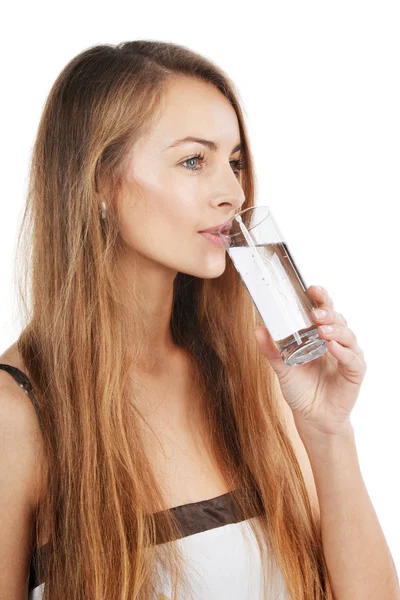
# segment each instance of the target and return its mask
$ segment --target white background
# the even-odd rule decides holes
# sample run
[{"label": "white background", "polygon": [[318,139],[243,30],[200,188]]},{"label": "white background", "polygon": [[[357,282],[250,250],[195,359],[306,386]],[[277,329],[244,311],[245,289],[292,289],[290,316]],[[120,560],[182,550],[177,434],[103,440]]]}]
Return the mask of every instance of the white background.
[{"label": "white background", "polygon": [[244,107],[258,176],[258,204],[270,205],[308,286],[316,283],[324,286],[356,335],[365,355],[368,368],[352,418],[363,476],[397,567],[400,572],[400,501],[399,478],[400,441],[399,380],[399,297],[400,103],[400,5],[393,1],[279,2],[229,1],[171,2],[74,2],[56,3],[30,2],[10,4],[2,12],[1,61],[1,142],[0,295],[0,352],[16,340],[19,330],[15,316],[13,271],[14,247],[25,198],[30,153],[43,105],[56,77],[70,59],[92,45],[138,39],[162,40],[182,44],[212,59],[227,71],[238,87]]}]

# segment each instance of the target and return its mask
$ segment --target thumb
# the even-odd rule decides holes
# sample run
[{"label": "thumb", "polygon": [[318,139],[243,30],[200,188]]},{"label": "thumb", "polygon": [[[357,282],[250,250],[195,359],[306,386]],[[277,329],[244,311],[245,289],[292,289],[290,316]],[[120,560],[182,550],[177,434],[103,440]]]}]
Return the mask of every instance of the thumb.
[{"label": "thumb", "polygon": [[263,326],[258,326],[255,330],[255,336],[261,353],[267,358],[276,374],[280,377],[285,374],[290,370],[290,366],[285,364],[277,347],[268,329]]}]

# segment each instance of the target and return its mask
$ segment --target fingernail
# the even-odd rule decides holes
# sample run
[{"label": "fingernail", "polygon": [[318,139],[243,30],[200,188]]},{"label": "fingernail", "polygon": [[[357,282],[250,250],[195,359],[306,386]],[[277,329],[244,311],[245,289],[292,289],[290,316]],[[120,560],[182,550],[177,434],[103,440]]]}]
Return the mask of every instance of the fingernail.
[{"label": "fingernail", "polygon": [[325,318],[327,315],[327,311],[323,309],[313,309],[314,313],[317,318]]}]

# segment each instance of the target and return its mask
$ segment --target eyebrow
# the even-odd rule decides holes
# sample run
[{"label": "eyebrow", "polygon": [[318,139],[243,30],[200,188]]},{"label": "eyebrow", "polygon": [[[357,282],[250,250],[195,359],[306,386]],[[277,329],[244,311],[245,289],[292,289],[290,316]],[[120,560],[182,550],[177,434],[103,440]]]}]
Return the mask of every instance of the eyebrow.
[{"label": "eyebrow", "polygon": [[[191,136],[187,136],[187,137],[176,140],[169,146],[163,149],[166,150],[175,147],[181,144],[188,143],[198,143],[203,145],[210,149],[211,151],[216,152],[219,150],[220,146],[219,144],[213,141]],[[241,142],[233,148],[232,153],[242,150],[243,146]]]}]

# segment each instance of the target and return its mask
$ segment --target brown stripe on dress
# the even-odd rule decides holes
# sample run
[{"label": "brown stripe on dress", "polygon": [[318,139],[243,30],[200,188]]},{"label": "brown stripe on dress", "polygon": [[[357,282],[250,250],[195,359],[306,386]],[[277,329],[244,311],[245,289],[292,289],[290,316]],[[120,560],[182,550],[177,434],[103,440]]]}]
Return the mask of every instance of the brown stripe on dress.
[{"label": "brown stripe on dress", "polygon": [[[158,512],[153,514],[156,518],[156,544],[164,543],[166,541],[175,541],[172,539],[162,541],[160,533],[157,529],[157,516],[168,512],[172,512],[177,520],[182,533],[181,538],[217,528],[230,524],[237,523],[262,514],[261,504],[258,505],[258,509],[254,512],[247,511],[246,515],[241,514],[235,501],[240,492],[240,488],[211,499],[185,504]],[[38,553],[33,553],[31,564],[30,589],[39,585],[44,582],[44,567],[47,559],[48,547],[48,542],[39,548]],[[35,560],[40,564],[34,564]]]},{"label": "brown stripe on dress", "polygon": [[213,529],[226,525],[240,522],[259,515],[263,513],[262,506],[259,496],[257,496],[257,507],[256,511],[247,510],[244,515],[240,510],[237,501],[242,488],[238,488],[214,498],[174,507],[165,511],[154,513],[156,520],[156,544],[172,541],[180,538],[167,539],[163,539],[157,526],[157,517],[167,512],[172,512],[178,523],[181,533],[181,538]]},{"label": "brown stripe on dress", "polygon": [[40,585],[44,582],[45,569],[48,558],[49,547],[49,543],[46,543],[39,548],[33,551],[30,564],[29,579],[29,591]]}]

